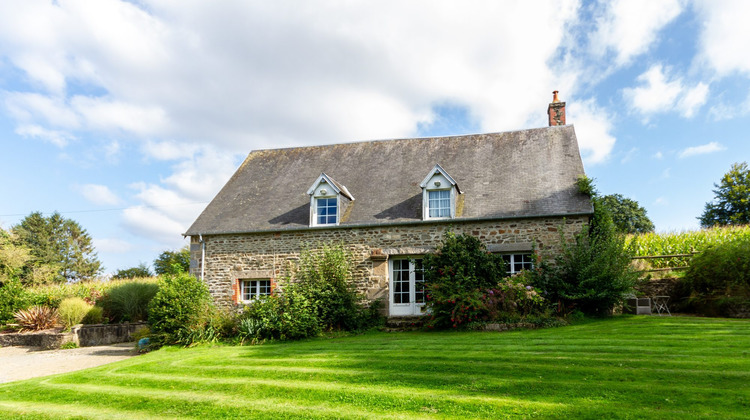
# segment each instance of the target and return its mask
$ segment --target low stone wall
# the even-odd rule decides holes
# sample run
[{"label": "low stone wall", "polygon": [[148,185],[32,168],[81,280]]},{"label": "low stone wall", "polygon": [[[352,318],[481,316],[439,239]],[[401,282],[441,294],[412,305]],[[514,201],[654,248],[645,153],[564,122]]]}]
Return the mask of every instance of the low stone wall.
[{"label": "low stone wall", "polygon": [[141,322],[137,323],[111,324],[95,324],[74,326],[70,332],[52,332],[20,333],[0,334],[0,346],[13,346],[36,347],[46,350],[59,348],[67,343],[72,342],[81,347],[104,345],[132,341],[132,335],[140,329],[145,327],[148,323]]},{"label": "low stone wall", "polygon": [[77,336],[78,345],[82,347],[112,344],[132,341],[132,335],[137,331],[147,326],[147,322],[139,322],[137,323],[109,324],[100,324],[82,325],[72,328],[72,333]]}]

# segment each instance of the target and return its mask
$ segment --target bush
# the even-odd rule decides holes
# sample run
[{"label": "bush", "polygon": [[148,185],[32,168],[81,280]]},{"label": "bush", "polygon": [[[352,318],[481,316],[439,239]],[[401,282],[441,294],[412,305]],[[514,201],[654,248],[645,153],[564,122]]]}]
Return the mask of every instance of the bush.
[{"label": "bush", "polygon": [[133,321],[133,322],[147,320],[149,303],[159,291],[159,284],[152,283],[133,281],[122,283],[109,289],[104,296],[100,299],[100,303],[107,317],[114,322]]},{"label": "bush", "polygon": [[24,330],[38,331],[55,327],[58,322],[58,314],[56,309],[45,306],[33,306],[29,308],[17,311],[14,315],[14,318],[17,323],[21,325]]},{"label": "bush", "polygon": [[75,325],[80,324],[94,306],[79,298],[74,297],[72,298],[67,298],[63,300],[58,308],[58,312],[60,320],[65,328],[68,329]]},{"label": "bush", "polygon": [[339,330],[351,331],[364,329],[373,325],[381,318],[375,306],[367,308],[363,305],[364,297],[355,290],[351,282],[351,255],[341,246],[324,246],[318,251],[304,251],[300,257],[300,263],[294,274],[294,280],[288,279],[283,291],[276,290],[273,295],[255,301],[244,309],[237,326],[240,339],[255,341],[267,339],[299,339],[319,335],[322,331]]},{"label": "bush", "polygon": [[290,340],[305,338],[319,335],[322,330],[320,320],[317,315],[317,310],[310,300],[300,291],[297,285],[288,285],[283,295],[277,294],[255,302],[245,308],[238,322],[238,333],[241,341],[250,340],[254,342],[267,339]]},{"label": "bush", "polygon": [[498,283],[506,273],[505,263],[500,255],[489,253],[478,239],[465,234],[457,235],[447,231],[437,252],[425,255],[423,260],[425,284],[426,304],[431,313],[430,326],[440,328],[466,326],[468,323],[487,320],[490,312],[484,297],[488,292],[498,287]]},{"label": "bush", "polygon": [[567,243],[561,230],[562,253],[556,257],[553,265],[542,262],[535,271],[532,278],[535,288],[541,291],[544,297],[557,304],[558,313],[565,315],[574,310],[579,310],[585,314],[598,316],[611,314],[614,307],[622,302],[627,294],[631,293],[639,275],[630,266],[632,252],[631,247],[627,246],[625,236],[615,233],[614,225],[606,208],[600,203],[598,198],[594,198],[594,215],[589,226],[575,236],[575,241],[572,245]]},{"label": "bush", "polygon": [[208,324],[209,315],[212,308],[211,298],[206,284],[185,272],[173,275],[166,275],[160,279],[158,291],[151,301],[148,307],[148,320],[152,334],[152,339],[155,343],[167,344],[192,345],[197,337],[194,333],[203,331]]},{"label": "bush", "polygon": [[111,277],[114,279],[129,279],[146,277],[150,277],[153,275],[148,267],[145,263],[142,263],[137,266],[125,269],[120,269]]},{"label": "bush", "polygon": [[534,288],[531,284],[534,278],[533,272],[527,271],[523,271],[519,273],[504,279],[494,288],[487,291],[482,298],[484,306],[488,312],[488,320],[493,321],[519,321],[527,319],[529,317],[539,317],[545,315],[546,309],[546,301]]},{"label": "bush", "polygon": [[104,319],[103,312],[103,308],[99,306],[91,306],[89,310],[81,321],[82,324],[98,324],[102,323]]},{"label": "bush", "polygon": [[693,258],[691,265],[681,282],[680,287],[689,298],[685,309],[712,316],[727,316],[732,317],[750,313],[750,237],[737,239],[708,249]]},{"label": "bush", "polygon": [[31,303],[31,297],[18,279],[7,279],[0,286],[0,324],[4,324],[13,320],[16,312],[22,309],[26,309]]}]

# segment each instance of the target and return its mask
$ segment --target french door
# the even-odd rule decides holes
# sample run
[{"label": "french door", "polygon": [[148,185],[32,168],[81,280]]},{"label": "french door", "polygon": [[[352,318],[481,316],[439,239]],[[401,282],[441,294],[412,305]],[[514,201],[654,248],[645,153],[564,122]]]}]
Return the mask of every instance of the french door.
[{"label": "french door", "polygon": [[393,316],[423,315],[425,298],[423,268],[421,258],[395,258],[389,260],[390,282],[389,286],[390,292],[390,297],[389,314]]}]

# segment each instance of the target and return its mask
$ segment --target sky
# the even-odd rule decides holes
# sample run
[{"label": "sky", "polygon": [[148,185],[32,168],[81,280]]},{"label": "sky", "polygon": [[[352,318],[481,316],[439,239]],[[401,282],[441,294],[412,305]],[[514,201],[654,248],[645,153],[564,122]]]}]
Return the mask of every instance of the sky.
[{"label": "sky", "polygon": [[639,202],[660,231],[694,230],[706,203],[715,198],[712,189],[733,163],[750,160],[746,130],[750,122],[750,2],[740,0],[500,1],[339,1],[59,0],[0,0],[0,227],[8,229],[32,212],[59,213],[78,222],[92,237],[106,273],[151,262],[163,251],[177,249],[189,243],[181,236],[252,150],[370,140],[507,131],[547,126],[547,106],[555,89],[566,104],[568,124],[574,124],[586,172],[602,194],[620,194]]}]

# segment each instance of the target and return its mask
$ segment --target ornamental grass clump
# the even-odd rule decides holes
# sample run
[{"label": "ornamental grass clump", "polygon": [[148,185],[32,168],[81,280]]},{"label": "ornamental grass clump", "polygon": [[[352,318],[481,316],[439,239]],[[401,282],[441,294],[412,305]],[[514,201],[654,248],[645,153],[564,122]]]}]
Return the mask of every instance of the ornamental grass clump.
[{"label": "ornamental grass clump", "polygon": [[80,324],[89,312],[94,306],[79,298],[73,297],[62,300],[58,309],[59,318],[65,328],[68,329],[75,325]]},{"label": "ornamental grass clump", "polygon": [[17,323],[21,325],[23,331],[36,331],[48,329],[55,327],[58,323],[58,313],[56,309],[45,306],[33,306],[27,309],[17,311],[14,315],[14,318]]},{"label": "ornamental grass clump", "polygon": [[104,296],[100,299],[99,303],[103,308],[106,316],[113,322],[120,322],[127,321],[132,322],[143,321],[147,319],[149,303],[154,297],[159,289],[158,283],[135,281],[125,281],[109,289]]}]

